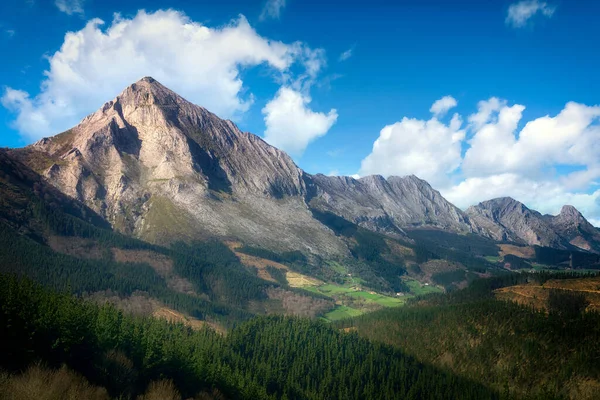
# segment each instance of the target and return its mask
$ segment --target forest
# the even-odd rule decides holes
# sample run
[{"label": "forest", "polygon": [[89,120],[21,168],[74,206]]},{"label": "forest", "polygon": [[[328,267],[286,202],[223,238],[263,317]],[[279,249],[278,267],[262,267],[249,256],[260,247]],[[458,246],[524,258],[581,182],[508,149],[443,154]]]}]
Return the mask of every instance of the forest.
[{"label": "forest", "polygon": [[257,317],[234,328],[224,337],[209,329],[197,331],[185,326],[151,318],[129,316],[108,305],[101,306],[78,299],[69,294],[48,290],[27,279],[3,274],[0,278],[0,333],[4,339],[0,344],[0,365],[7,373],[16,375],[39,362],[54,372],[64,366],[85,378],[90,384],[104,388],[111,398],[135,399],[160,382],[169,382],[177,396],[171,398],[301,399],[500,399],[497,392],[470,380],[422,363],[391,346],[371,342],[354,333],[345,333],[318,321],[278,316]]},{"label": "forest", "polygon": [[505,396],[520,398],[555,399],[568,398],[595,399],[600,390],[600,314],[592,310],[585,311],[588,302],[582,294],[561,290],[551,291],[546,311],[495,299],[493,291],[501,287],[532,282],[542,283],[552,279],[567,279],[582,278],[580,273],[537,273],[533,274],[508,274],[504,276],[474,281],[468,288],[445,294],[435,294],[415,299],[406,307],[382,310],[349,320],[336,323],[337,328],[356,331],[361,337],[394,346],[422,362],[431,364],[489,386]]}]

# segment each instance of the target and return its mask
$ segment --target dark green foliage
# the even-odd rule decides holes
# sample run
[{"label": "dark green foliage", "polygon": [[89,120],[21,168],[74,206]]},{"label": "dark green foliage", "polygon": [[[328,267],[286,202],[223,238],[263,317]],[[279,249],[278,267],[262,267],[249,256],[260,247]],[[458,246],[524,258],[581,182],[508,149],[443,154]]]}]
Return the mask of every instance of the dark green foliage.
[{"label": "dark green foliage", "polygon": [[493,240],[485,238],[481,236],[473,234],[462,235],[441,230],[425,229],[416,229],[408,232],[409,236],[418,241],[424,240],[430,242],[436,243],[438,246],[480,256],[494,256],[498,255],[498,246]]},{"label": "dark green foliage", "polygon": [[541,264],[553,265],[557,265],[563,263],[569,263],[570,253],[567,251],[538,246],[534,246],[535,252],[535,261]]},{"label": "dark green foliage", "polygon": [[580,268],[595,269],[600,269],[600,255],[596,254],[579,251],[554,249],[546,247],[534,246],[535,252],[535,261],[541,264],[552,265],[550,266],[560,265],[564,267]]},{"label": "dark green foliage", "polygon": [[508,254],[503,257],[503,263],[509,263],[511,269],[524,269],[531,268],[532,266],[530,262],[525,259],[519,257],[511,254]]},{"label": "dark green foliage", "polygon": [[262,248],[245,245],[235,250],[243,253],[257,257],[262,258],[280,263],[292,264],[299,263],[305,263],[308,261],[305,255],[298,251],[290,251],[286,252],[278,253]]},{"label": "dark green foliage", "polygon": [[311,209],[313,216],[322,223],[331,229],[337,235],[347,237],[353,237],[359,229],[358,225],[350,222],[345,219],[334,214],[329,212],[323,212],[315,209]]},{"label": "dark green foliage", "polygon": [[435,283],[443,286],[447,288],[451,287],[454,283],[463,282],[466,278],[466,271],[461,269],[457,270],[442,272],[433,275],[431,279]]},{"label": "dark green foliage", "polygon": [[282,285],[287,285],[288,283],[286,276],[285,270],[272,266],[268,265],[266,269],[270,276]]},{"label": "dark green foliage", "polygon": [[211,299],[239,306],[245,305],[249,300],[258,300],[266,298],[265,290],[270,284],[250,273],[240,262],[233,252],[220,242],[214,241],[207,242],[195,242],[189,245],[182,242],[175,243],[172,247],[174,251],[172,255],[175,270],[179,275],[188,279],[194,284],[199,292],[208,293]]},{"label": "dark green foliage", "polygon": [[357,318],[336,323],[338,327],[355,327],[361,336],[392,345],[424,362],[429,362],[518,398],[554,399],[563,398],[579,398],[571,391],[591,380],[598,382],[600,377],[600,313],[582,311],[585,307],[585,298],[563,291],[552,294],[550,314],[511,302],[494,300],[493,289],[534,280],[538,282],[553,279],[581,278],[582,274],[539,274],[516,274],[476,281],[468,288],[443,295],[432,295],[419,299],[411,306],[377,311]]},{"label": "dark green foliage", "polygon": [[300,319],[280,317],[257,318],[241,325],[224,337],[208,330],[194,331],[182,325],[173,325],[161,320],[129,317],[109,306],[102,307],[79,301],[67,295],[49,292],[28,281],[0,275],[0,366],[12,370],[22,369],[38,358],[53,367],[64,363],[87,378],[93,384],[106,387],[113,397],[133,398],[144,391],[150,380],[171,379],[185,398],[215,387],[228,398],[245,399],[494,399],[499,396],[484,386],[422,364],[389,346],[374,344],[353,334],[341,333],[323,323]]},{"label": "dark green foliage", "polygon": [[589,303],[584,293],[579,293],[566,290],[554,289],[549,291],[549,296],[547,302],[547,307],[551,316],[555,316],[569,322],[576,320],[582,317],[582,315]]},{"label": "dark green foliage", "polygon": [[415,261],[420,264],[432,260],[440,259],[440,256],[435,253],[426,246],[419,244],[417,244],[414,248],[416,260]]},{"label": "dark green foliage", "polygon": [[[470,270],[475,272],[484,273],[491,269],[497,268],[482,257],[484,255],[498,255],[498,249],[494,243],[478,237],[474,235],[468,235],[464,236],[435,230],[415,230],[409,232],[410,236],[416,240],[415,248],[416,262],[423,263],[430,260],[441,259],[460,263]],[[492,254],[492,245],[495,249],[495,253]]]}]

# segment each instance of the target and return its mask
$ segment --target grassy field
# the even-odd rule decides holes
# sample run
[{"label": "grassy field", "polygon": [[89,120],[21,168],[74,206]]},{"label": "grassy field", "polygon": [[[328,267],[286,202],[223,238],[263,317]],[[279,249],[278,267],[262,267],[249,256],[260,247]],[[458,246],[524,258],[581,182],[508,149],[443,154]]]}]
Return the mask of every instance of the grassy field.
[{"label": "grassy field", "polygon": [[[334,310],[326,314],[323,318],[329,321],[335,321],[340,319],[352,317],[384,307],[398,307],[404,305],[407,299],[418,295],[422,295],[430,293],[440,292],[443,290],[433,285],[425,285],[413,279],[407,279],[406,282],[410,289],[410,293],[406,293],[401,296],[390,296],[363,289],[360,280],[349,276],[343,285],[338,284],[326,283],[315,284],[315,282],[304,281],[303,289],[316,293],[325,295],[335,300],[338,305]],[[295,282],[302,284],[302,279]]]},{"label": "grassy field", "polygon": [[347,296],[355,298],[362,298],[370,302],[375,303],[384,307],[393,307],[403,305],[405,301],[405,297],[392,297],[386,296],[371,292],[359,291],[347,293]]},{"label": "grassy field", "polygon": [[[349,274],[348,268],[341,263],[334,261],[327,262],[329,267],[343,277],[345,281],[343,284],[327,283],[315,278],[290,270],[287,266],[271,261],[242,253],[236,252],[243,264],[256,268],[260,277],[267,280],[273,280],[266,270],[266,266],[274,266],[285,271],[287,281],[290,287],[300,288],[310,292],[326,296],[335,301],[337,305],[335,309],[325,315],[324,319],[331,321],[357,316],[384,307],[396,307],[404,305],[408,298],[418,295],[442,291],[434,286],[426,286],[411,278],[406,281],[411,291],[401,296],[390,296],[367,290],[363,287],[364,281],[360,278]],[[227,244],[234,252],[241,244],[236,242],[228,242]]]},{"label": "grassy field", "polygon": [[425,285],[415,280],[411,279],[408,279],[404,282],[410,287],[410,294],[416,296],[423,295],[431,293],[437,293],[442,292],[442,289],[432,285]]},{"label": "grassy field", "polygon": [[325,315],[325,319],[329,321],[335,321],[347,318],[358,316],[364,313],[363,311],[359,310],[346,306],[341,305],[337,307],[332,311]]},{"label": "grassy field", "polygon": [[485,256],[485,259],[490,262],[492,263],[496,263],[500,261],[501,257],[497,256]]}]

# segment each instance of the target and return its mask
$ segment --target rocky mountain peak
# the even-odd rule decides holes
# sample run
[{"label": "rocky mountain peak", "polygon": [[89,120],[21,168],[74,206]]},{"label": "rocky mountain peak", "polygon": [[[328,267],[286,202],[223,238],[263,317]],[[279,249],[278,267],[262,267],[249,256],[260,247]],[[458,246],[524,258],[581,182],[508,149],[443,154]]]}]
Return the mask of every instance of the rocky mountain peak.
[{"label": "rocky mountain peak", "polygon": [[560,213],[557,217],[563,218],[567,220],[575,221],[580,222],[586,219],[583,216],[574,206],[570,205],[564,205],[561,209]]},{"label": "rocky mountain peak", "polygon": [[164,105],[162,106],[175,105],[185,103],[190,104],[189,102],[151,77],[144,77],[126,88],[117,98],[117,99],[123,103],[132,103],[135,105],[139,106],[151,104]]},{"label": "rocky mountain peak", "polygon": [[174,240],[212,236],[234,238],[248,243],[280,250],[305,250],[321,254],[344,254],[348,250],[330,231],[313,218],[305,202],[306,189],[303,173],[287,154],[271,146],[257,136],[243,132],[231,121],[221,119],[207,110],[186,100],[151,77],[145,77],[127,87],[117,96],[70,130],[17,152],[31,165],[44,165],[42,172],[50,182],[64,193],[83,202],[107,220],[117,230],[159,243]]},{"label": "rocky mountain peak", "polygon": [[537,211],[528,209],[524,204],[509,197],[504,197],[482,202],[469,208],[466,212],[479,233],[494,239],[520,242],[531,245],[538,245],[564,249],[577,247],[585,250],[600,252],[600,231],[591,225],[575,207],[568,205],[563,206],[560,213],[556,216],[548,215],[542,215]]},{"label": "rocky mountain peak", "polygon": [[499,241],[513,241],[533,245],[537,245],[560,248],[565,248],[565,241],[556,233],[539,212],[531,210],[522,203],[510,197],[502,197],[482,202],[466,211],[476,231],[483,235]]}]

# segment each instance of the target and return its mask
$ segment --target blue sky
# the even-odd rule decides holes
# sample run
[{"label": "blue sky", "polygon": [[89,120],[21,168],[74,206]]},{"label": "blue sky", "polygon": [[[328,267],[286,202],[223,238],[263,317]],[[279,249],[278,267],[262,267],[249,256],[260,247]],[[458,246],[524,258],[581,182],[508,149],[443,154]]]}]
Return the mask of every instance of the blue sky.
[{"label": "blue sky", "polygon": [[[23,146],[40,137],[61,132],[117,95],[128,84],[149,74],[187,98],[237,122],[242,130],[253,132],[289,152],[301,167],[311,173],[403,175],[413,173],[426,179],[461,208],[493,196],[510,195],[543,212],[556,213],[562,204],[572,203],[596,223],[600,220],[599,196],[600,152],[597,148],[600,87],[598,42],[600,3],[593,1],[413,1],[327,2],[288,0],[252,1],[211,1],[7,0],[0,5],[0,51],[6,55],[0,65],[2,104],[0,108],[0,146]],[[447,95],[452,107],[436,114],[430,111],[433,103]],[[167,34],[148,38],[147,31],[168,25]],[[64,47],[67,32],[77,32],[77,43]],[[205,28],[211,37],[205,40],[188,34],[190,26],[200,36]],[[104,24],[89,22],[98,17]]]}]

